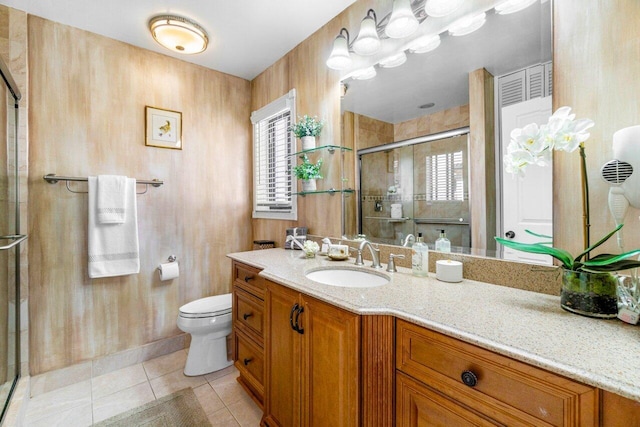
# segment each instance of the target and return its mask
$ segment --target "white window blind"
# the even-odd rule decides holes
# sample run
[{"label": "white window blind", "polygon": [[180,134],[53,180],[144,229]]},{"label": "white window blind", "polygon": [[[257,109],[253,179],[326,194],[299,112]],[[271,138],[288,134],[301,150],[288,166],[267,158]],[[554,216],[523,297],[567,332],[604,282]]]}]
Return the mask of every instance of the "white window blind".
[{"label": "white window blind", "polygon": [[462,151],[458,151],[433,155],[426,157],[426,199],[432,201],[461,201],[465,200],[464,187]]},{"label": "white window blind", "polygon": [[252,113],[251,119],[253,126],[253,153],[254,165],[253,218],[285,219],[292,220],[297,219],[296,204],[296,199],[294,195],[296,182],[293,178],[291,171],[295,158],[291,157],[295,148],[292,133],[287,130],[292,123],[293,111],[295,103],[295,90],[291,90],[288,94],[271,103],[259,110]]}]

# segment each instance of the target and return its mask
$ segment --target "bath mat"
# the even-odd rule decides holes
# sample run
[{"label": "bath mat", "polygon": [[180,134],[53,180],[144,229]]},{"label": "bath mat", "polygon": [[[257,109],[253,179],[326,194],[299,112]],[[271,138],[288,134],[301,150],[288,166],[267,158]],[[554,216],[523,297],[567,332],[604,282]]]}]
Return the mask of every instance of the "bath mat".
[{"label": "bath mat", "polygon": [[186,388],[163,398],[159,399],[110,418],[93,425],[103,427],[192,427],[211,426],[209,421],[195,394],[191,388]]}]

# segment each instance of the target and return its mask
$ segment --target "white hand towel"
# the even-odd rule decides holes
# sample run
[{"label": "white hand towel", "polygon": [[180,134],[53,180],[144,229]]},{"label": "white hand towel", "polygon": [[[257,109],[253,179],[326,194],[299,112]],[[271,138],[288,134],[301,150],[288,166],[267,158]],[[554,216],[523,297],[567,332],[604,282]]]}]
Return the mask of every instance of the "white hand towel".
[{"label": "white hand towel", "polygon": [[136,191],[136,180],[132,178],[127,178],[125,186],[125,220],[123,224],[100,224],[97,219],[97,196],[98,178],[89,176],[88,219],[88,269],[90,278],[96,278],[135,274],[139,273],[140,269],[137,218]]},{"label": "white hand towel", "polygon": [[127,180],[127,176],[107,175],[99,175],[97,179],[97,216],[99,224],[122,224],[125,220],[125,188]]}]

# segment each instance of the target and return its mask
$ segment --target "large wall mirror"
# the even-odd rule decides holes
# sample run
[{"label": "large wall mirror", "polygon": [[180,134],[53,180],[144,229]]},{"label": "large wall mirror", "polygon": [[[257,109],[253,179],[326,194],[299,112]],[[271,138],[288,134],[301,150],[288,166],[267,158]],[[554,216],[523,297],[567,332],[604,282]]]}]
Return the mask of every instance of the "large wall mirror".
[{"label": "large wall mirror", "polygon": [[[509,14],[498,14],[494,8],[500,1],[475,0],[466,2],[451,17],[437,18],[427,17],[418,30],[423,34],[440,34],[440,45],[430,52],[417,53],[396,42],[397,50],[406,52],[406,62],[394,68],[381,67],[378,58],[360,60],[365,67],[374,65],[375,77],[360,80],[357,70],[351,70],[343,80],[342,112],[344,144],[354,148],[353,163],[356,194],[344,199],[344,233],[348,238],[362,233],[371,241],[399,245],[406,243],[407,236],[423,233],[427,242],[433,244],[442,228],[448,235],[456,252],[510,258],[509,254],[498,253],[487,245],[480,247],[471,238],[469,200],[495,205],[495,209],[487,209],[496,225],[496,235],[505,234],[502,195],[505,180],[511,180],[501,172],[501,138],[505,148],[509,141],[501,130],[505,126],[519,127],[550,111],[552,71],[551,0],[537,0],[521,11]],[[492,160],[496,178],[496,198],[488,202],[476,199],[469,181],[474,176],[468,172],[483,166],[470,156],[469,118],[474,112],[469,109],[469,74],[483,68],[493,77],[495,118],[495,156]],[[449,25],[461,17],[486,12],[486,23],[469,35],[453,36],[446,30]],[[544,226],[551,230],[551,181],[549,181],[548,206],[535,212]],[[503,111],[511,115],[503,126]],[[415,11],[421,1],[413,2]],[[493,236],[486,236],[489,246]],[[520,261],[545,262],[539,259]]]}]

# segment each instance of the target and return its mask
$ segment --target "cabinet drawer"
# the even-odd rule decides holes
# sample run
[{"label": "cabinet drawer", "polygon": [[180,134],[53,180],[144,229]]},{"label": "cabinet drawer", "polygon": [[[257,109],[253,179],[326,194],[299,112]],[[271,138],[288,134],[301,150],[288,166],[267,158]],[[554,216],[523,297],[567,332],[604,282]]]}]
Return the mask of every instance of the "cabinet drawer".
[{"label": "cabinet drawer", "polygon": [[[397,351],[396,368],[427,384],[452,396],[458,401],[496,420],[512,425],[551,425],[555,426],[584,425],[594,425],[597,408],[597,393],[595,389],[531,366],[406,322],[397,320]],[[474,385],[465,385],[461,377],[464,372],[471,372],[478,381]]]},{"label": "cabinet drawer", "polygon": [[257,393],[260,400],[264,394],[264,362],[263,349],[259,347],[249,338],[240,331],[236,330],[235,339],[235,353],[237,357],[235,365],[244,381]]},{"label": "cabinet drawer", "polygon": [[440,393],[424,385],[412,380],[408,377],[399,372],[396,377],[396,426],[401,427],[428,426],[445,426],[470,427],[476,426],[489,427],[497,425],[477,413],[461,406]]},{"label": "cabinet drawer", "polygon": [[254,338],[259,345],[263,346],[264,311],[264,302],[256,297],[238,288],[233,293],[234,302],[233,300],[234,308],[233,307],[234,316],[234,326],[243,330]]},{"label": "cabinet drawer", "polygon": [[265,283],[265,279],[258,275],[261,270],[241,263],[233,262],[233,274],[234,284],[251,293],[261,299],[264,299]]}]

